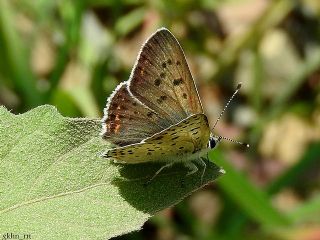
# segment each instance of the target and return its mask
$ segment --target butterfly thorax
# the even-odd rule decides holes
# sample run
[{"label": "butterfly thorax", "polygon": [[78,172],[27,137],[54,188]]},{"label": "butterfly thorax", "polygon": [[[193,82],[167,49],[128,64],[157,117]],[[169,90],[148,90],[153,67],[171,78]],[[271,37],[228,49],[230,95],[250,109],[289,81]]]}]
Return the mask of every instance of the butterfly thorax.
[{"label": "butterfly thorax", "polygon": [[125,146],[109,150],[106,156],[112,158],[117,162],[128,163],[134,163],[154,161],[188,161],[200,157],[208,151],[207,147],[210,134],[210,130],[207,118],[204,114],[194,114],[178,123],[146,139],[139,143]]}]

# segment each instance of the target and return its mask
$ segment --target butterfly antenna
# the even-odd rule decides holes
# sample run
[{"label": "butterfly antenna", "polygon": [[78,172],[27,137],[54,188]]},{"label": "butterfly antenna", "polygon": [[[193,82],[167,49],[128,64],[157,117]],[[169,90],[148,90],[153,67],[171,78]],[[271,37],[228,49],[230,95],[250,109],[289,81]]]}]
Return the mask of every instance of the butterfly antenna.
[{"label": "butterfly antenna", "polygon": [[234,140],[227,137],[219,136],[214,136],[217,137],[219,141],[223,139],[228,141],[242,145],[249,148],[251,146],[247,143],[246,143]]},{"label": "butterfly antenna", "polygon": [[[214,129],[221,118],[225,111],[228,107],[230,103],[236,95],[240,89],[241,87],[241,83],[239,83],[236,88],[236,89],[230,98],[217,119],[212,129],[213,131]],[[234,140],[230,138],[221,136],[214,136],[219,140],[217,141],[221,141],[222,139],[235,143],[239,144],[246,147],[249,147],[249,144],[247,143],[242,142]]]},{"label": "butterfly antenna", "polygon": [[[227,103],[220,114],[215,123],[212,129],[213,130],[214,130],[217,124],[221,118],[225,111],[228,107],[230,103],[238,92],[240,90],[241,86],[241,81],[237,86],[236,90],[235,91],[229,99]],[[231,140],[230,138],[229,140]]]}]

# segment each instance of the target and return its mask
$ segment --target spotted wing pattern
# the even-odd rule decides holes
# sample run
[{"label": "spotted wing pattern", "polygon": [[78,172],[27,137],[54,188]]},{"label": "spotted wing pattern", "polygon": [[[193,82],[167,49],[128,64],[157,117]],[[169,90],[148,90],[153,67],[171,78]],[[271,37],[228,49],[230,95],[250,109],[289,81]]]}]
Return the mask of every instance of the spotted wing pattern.
[{"label": "spotted wing pattern", "polygon": [[139,142],[144,139],[157,132],[159,132],[165,128],[168,127],[163,119],[159,117],[157,113],[150,109],[135,98],[128,92],[127,83],[123,81],[116,89],[109,99],[105,111],[105,116],[102,121],[103,126],[103,130],[102,134],[103,138],[112,142],[117,145],[122,146]]},{"label": "spotted wing pattern", "polygon": [[165,28],[159,30],[146,41],[142,48],[132,72],[129,80],[120,84],[115,90],[113,94],[109,97],[102,121],[103,128],[102,137],[117,145],[122,146],[139,142],[183,120],[193,114],[202,113],[202,108],[197,91],[182,50],[175,37]]},{"label": "spotted wing pattern", "polygon": [[138,99],[172,124],[177,123],[193,114],[203,113],[201,104],[195,84],[186,61],[183,51],[175,37],[166,29],[162,28],[149,38],[143,46],[139,55],[135,66],[131,74],[129,86],[130,92]]},{"label": "spotted wing pattern", "polygon": [[206,116],[203,114],[195,114],[180,122],[146,139],[140,143],[125,146],[118,148],[108,150],[105,154],[105,156],[114,160],[115,162],[131,164],[154,161],[181,161],[185,160],[185,157],[200,151],[201,150],[207,148],[207,145],[210,134],[210,130]]}]

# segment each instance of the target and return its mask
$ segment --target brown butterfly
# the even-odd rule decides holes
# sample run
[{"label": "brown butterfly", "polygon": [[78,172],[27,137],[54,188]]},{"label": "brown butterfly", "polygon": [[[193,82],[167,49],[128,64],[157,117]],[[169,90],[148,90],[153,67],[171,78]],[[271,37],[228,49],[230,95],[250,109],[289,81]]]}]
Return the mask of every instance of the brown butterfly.
[{"label": "brown butterfly", "polygon": [[[143,45],[129,79],[118,86],[108,99],[102,122],[103,130],[102,137],[118,146],[107,151],[102,155],[118,163],[131,164],[150,162],[162,162],[166,163],[155,173],[151,180],[164,169],[178,162],[185,164],[190,170],[187,176],[199,170],[195,163],[203,167],[201,182],[205,171],[206,165],[205,161],[207,152],[215,147],[223,137],[214,136],[211,132],[207,118],[203,111],[202,105],[197,90],[182,49],[174,36],[166,28],[161,28],[152,35]],[[228,104],[241,87],[239,84],[237,89],[230,99]]]}]

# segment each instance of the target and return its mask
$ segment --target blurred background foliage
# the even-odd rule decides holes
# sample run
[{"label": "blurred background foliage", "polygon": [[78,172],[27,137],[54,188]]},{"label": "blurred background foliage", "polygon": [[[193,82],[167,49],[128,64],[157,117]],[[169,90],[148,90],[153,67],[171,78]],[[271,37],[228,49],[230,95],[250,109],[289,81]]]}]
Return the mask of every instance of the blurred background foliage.
[{"label": "blurred background foliage", "polygon": [[202,0],[198,1],[184,0],[171,1],[152,0],[148,1],[134,0],[73,0],[56,1],[0,0],[0,103],[15,113],[22,113],[38,105],[49,104],[55,105],[64,116],[100,118],[108,96],[119,82],[127,80],[141,45],[158,27],[166,27],[174,33],[184,49],[192,72],[196,81],[206,113],[212,125],[238,82],[242,81],[243,87],[240,93],[216,128],[217,134],[248,142],[252,145],[248,150],[234,144],[224,143],[209,156],[228,172],[216,182],[194,193],[176,206],[161,212],[147,222],[142,230],[117,238],[122,239],[275,239],[320,240],[320,45],[320,0],[248,0],[236,1]]}]

